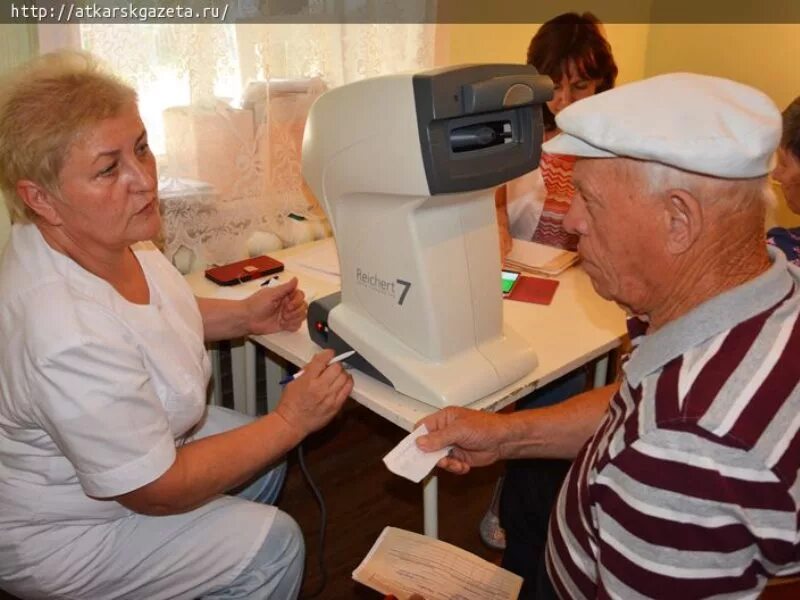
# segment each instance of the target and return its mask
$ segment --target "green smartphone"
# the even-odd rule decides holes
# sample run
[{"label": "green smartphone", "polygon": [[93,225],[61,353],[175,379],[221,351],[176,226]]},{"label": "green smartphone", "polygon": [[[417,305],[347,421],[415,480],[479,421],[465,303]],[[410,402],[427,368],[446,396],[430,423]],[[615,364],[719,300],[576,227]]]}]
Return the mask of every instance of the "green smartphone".
[{"label": "green smartphone", "polygon": [[511,292],[519,277],[520,273],[516,271],[507,270],[503,269],[501,272],[502,294],[505,296]]}]

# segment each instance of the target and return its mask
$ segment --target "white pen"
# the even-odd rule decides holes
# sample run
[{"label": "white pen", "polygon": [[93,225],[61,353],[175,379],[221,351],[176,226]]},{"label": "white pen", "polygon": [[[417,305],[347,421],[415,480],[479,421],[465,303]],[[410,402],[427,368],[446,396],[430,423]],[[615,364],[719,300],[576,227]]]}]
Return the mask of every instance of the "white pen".
[{"label": "white pen", "polygon": [[[338,355],[331,359],[327,364],[329,366],[347,359],[356,354],[356,350],[351,350]],[[285,385],[297,378],[301,376],[305,371],[301,369],[301,370],[294,374],[286,377],[279,381],[279,385]]]}]

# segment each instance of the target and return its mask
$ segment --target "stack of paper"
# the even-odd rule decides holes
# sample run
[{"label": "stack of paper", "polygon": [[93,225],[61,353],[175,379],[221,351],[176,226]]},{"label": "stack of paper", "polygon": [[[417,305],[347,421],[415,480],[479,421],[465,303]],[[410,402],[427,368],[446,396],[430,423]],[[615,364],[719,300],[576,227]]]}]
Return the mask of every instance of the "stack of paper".
[{"label": "stack of paper", "polygon": [[522,578],[464,550],[433,538],[391,527],[386,527],[366,557],[353,573],[355,580],[384,594],[389,594],[404,600],[412,594],[417,594],[428,600],[450,600],[456,598],[463,600],[512,600],[518,597],[522,583]]},{"label": "stack of paper", "polygon": [[514,239],[512,249],[505,261],[506,266],[516,270],[549,276],[556,276],[578,261],[578,253],[552,247],[529,241]]}]

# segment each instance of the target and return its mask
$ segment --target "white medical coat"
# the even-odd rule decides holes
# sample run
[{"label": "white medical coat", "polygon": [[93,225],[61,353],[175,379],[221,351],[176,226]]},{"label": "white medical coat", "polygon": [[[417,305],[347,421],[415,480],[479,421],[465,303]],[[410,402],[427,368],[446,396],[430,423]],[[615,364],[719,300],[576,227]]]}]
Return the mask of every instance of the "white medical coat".
[{"label": "white medical coat", "polygon": [[[14,225],[0,267],[0,546],[0,581],[10,591],[27,596],[98,598],[134,597],[149,598],[196,597],[211,588],[236,577],[266,537],[275,509],[223,497],[192,512],[172,517],[149,517],[136,514],[114,501],[96,500],[129,492],[157,479],[174,463],[177,441],[203,417],[210,369],[199,308],[187,283],[152,244],[139,244],[134,250],[147,279],[151,297],[149,305],[130,304],[107,283],[48,246],[35,225]],[[183,569],[181,580],[172,587],[167,578],[158,583],[160,569]]]}]

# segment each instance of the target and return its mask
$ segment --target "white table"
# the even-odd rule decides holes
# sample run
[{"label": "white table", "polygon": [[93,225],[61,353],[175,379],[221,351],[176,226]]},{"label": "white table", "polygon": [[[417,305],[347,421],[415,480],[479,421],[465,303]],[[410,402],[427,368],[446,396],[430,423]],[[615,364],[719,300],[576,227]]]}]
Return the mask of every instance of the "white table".
[{"label": "white table", "polygon": [[[593,289],[589,278],[580,267],[567,270],[558,277],[560,283],[551,304],[547,306],[503,300],[505,320],[535,349],[538,360],[538,367],[527,376],[470,405],[474,409],[496,411],[569,372],[598,358],[594,382],[596,386],[605,384],[607,375],[608,353],[619,346],[621,337],[626,333],[624,312],[614,304],[599,297]],[[436,411],[434,407],[397,392],[392,388],[357,370],[353,370],[354,386],[351,396],[358,402],[409,432],[418,420]],[[297,332],[254,336],[252,340],[292,364],[304,366],[319,349],[310,339],[306,327]],[[437,536],[437,479],[431,475],[424,484],[424,528],[426,535]],[[297,276],[301,287],[318,297],[337,291],[339,286],[323,276],[317,277],[306,270],[295,272],[287,269],[282,278]],[[245,378],[247,383],[244,402],[248,412],[255,410],[255,347],[245,344]],[[277,398],[281,394],[277,382],[283,375],[283,369],[275,361],[267,358],[268,398]],[[214,296],[218,293],[218,286],[204,279],[201,272],[186,276],[198,296]],[[285,261],[304,253],[320,241],[272,253],[275,257]]]}]

